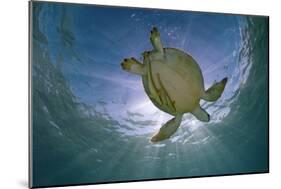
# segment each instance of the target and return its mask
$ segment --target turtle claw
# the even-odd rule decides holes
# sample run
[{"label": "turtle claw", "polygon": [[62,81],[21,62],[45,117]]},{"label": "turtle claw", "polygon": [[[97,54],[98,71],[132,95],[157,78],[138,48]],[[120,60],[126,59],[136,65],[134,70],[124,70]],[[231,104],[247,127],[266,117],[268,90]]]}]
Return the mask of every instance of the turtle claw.
[{"label": "turtle claw", "polygon": [[121,64],[122,69],[127,71],[131,71],[131,69],[132,65],[137,64],[138,64],[137,60],[135,58],[131,57],[132,58],[125,58]]},{"label": "turtle claw", "polygon": [[151,39],[154,39],[160,37],[160,33],[159,33],[157,28],[155,27],[153,27],[150,33],[151,33]]},{"label": "turtle claw", "polygon": [[125,70],[129,71],[131,67],[132,63],[132,62],[128,60],[130,59],[125,58],[121,64],[122,69]]}]

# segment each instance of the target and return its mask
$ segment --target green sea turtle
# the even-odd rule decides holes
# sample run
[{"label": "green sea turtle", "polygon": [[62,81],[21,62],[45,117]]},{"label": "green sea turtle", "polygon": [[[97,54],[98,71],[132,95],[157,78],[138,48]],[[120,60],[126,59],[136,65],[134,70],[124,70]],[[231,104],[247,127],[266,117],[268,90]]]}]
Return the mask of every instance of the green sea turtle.
[{"label": "green sea turtle", "polygon": [[155,142],[161,141],[168,138],[175,133],[178,128],[179,127],[184,113],[191,113],[199,120],[207,123],[210,119],[209,115],[199,104],[200,99],[208,101],[216,101],[221,95],[227,82],[227,78],[222,79],[221,81],[212,85],[209,89],[205,91],[204,86],[204,81],[200,67],[192,57],[186,53],[178,49],[172,48],[163,48],[160,38],[160,34],[155,26],[152,28],[150,39],[153,47],[153,51],[147,51],[143,53],[143,64],[134,58],[123,59],[125,60],[120,64],[124,70],[142,76],[143,85],[146,93],[155,106],[167,113],[174,116],[174,117],[162,126],[157,133],[153,135],[150,141]]}]

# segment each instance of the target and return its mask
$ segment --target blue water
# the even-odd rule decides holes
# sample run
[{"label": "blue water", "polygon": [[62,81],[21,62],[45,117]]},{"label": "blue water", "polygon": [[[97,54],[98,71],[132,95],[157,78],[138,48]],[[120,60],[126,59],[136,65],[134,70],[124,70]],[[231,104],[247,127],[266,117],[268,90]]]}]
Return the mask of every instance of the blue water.
[{"label": "blue water", "polygon": [[[268,19],[264,17],[159,10],[78,5],[42,2],[33,2],[32,31],[32,135],[32,158],[33,186],[66,185],[88,183],[186,177],[228,174],[263,172],[268,171],[268,52]],[[157,26],[164,46],[180,49],[192,55],[200,66],[203,74],[206,88],[225,77],[228,77],[228,82],[222,97],[216,102],[199,102],[212,117],[209,123],[200,122],[190,114],[185,114],[180,129],[169,139],[156,144],[149,143],[150,138],[171,116],[161,111],[154,106],[145,93],[140,77],[121,70],[120,64],[124,58],[134,57],[142,61],[141,52],[152,49],[149,38],[150,31],[153,26]]]}]

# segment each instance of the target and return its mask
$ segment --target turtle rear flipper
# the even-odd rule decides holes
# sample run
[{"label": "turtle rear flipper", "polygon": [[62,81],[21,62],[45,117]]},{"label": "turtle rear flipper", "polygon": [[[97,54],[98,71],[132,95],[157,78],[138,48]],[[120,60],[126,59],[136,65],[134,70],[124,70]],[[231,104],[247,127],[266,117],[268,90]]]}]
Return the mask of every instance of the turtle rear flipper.
[{"label": "turtle rear flipper", "polygon": [[146,71],[144,65],[135,59],[136,58],[130,57],[132,58],[125,58],[121,64],[122,69],[134,74],[141,75],[145,75],[146,73]]},{"label": "turtle rear flipper", "polygon": [[160,34],[157,29],[156,27],[153,27],[151,31],[151,34],[150,39],[155,51],[162,55],[163,57],[164,53],[164,52],[162,44],[160,38]]}]

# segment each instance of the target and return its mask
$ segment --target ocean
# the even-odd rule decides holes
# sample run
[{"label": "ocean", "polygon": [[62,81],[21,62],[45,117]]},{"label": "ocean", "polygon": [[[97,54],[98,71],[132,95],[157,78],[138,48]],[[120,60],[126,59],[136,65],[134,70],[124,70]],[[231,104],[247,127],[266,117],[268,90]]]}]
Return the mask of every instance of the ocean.
[{"label": "ocean", "polygon": [[[32,186],[52,186],[158,179],[254,173],[269,172],[269,90],[268,17],[165,10],[116,7],[98,6],[44,2],[32,2],[31,67],[31,105],[31,130]],[[191,55],[198,63],[202,72],[206,89],[216,82],[228,76],[228,82],[222,96],[215,102],[200,101],[201,106],[210,114],[211,120],[207,123],[201,122],[189,113],[185,114],[180,127],[170,139],[154,144],[149,142],[152,135],[173,116],[160,110],[152,104],[144,90],[140,76],[123,71],[120,65],[124,58],[133,57],[142,62],[141,53],[152,48],[149,38],[150,31],[154,25],[158,28],[164,46],[180,49]]]}]

